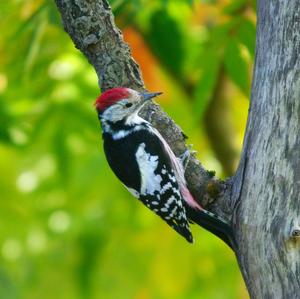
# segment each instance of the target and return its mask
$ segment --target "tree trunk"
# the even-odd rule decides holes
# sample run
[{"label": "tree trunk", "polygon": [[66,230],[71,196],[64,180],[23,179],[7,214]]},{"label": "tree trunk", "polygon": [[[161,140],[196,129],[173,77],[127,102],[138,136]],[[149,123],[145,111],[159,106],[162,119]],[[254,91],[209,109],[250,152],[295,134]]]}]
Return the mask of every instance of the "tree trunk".
[{"label": "tree trunk", "polygon": [[234,194],[236,201],[236,228],[239,250],[236,252],[242,272],[252,299],[281,299],[300,298],[300,161],[299,157],[300,145],[300,8],[298,0],[276,0],[272,1],[258,1],[258,15],[256,53],[251,102],[245,139],[242,161],[234,183]]},{"label": "tree trunk", "polygon": [[[258,4],[258,22],[256,56],[250,109],[243,151],[237,174],[226,182],[215,179],[193,156],[187,168],[186,175],[189,187],[196,199],[204,205],[210,204],[210,209],[232,222],[236,235],[238,246],[235,252],[248,289],[252,299],[264,299],[268,298],[285,299],[300,298],[300,207],[298,197],[300,193],[300,161],[299,157],[300,141],[300,68],[299,56],[300,36],[300,6],[297,0],[261,0]],[[83,52],[95,68],[99,78],[99,82],[103,90],[117,86],[123,86],[139,89],[144,89],[138,66],[132,58],[129,49],[115,25],[107,0],[55,0],[61,13],[64,25],[77,47]],[[155,105],[149,105],[144,112],[144,116],[154,124],[166,139],[176,154],[183,153],[186,147],[180,128],[164,113]]]}]

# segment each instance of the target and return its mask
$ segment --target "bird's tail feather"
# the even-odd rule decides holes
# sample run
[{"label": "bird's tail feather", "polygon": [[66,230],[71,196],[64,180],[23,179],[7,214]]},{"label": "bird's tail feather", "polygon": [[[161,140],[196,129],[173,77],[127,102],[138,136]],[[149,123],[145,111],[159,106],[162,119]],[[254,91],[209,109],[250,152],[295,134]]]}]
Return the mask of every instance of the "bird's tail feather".
[{"label": "bird's tail feather", "polygon": [[221,239],[230,247],[234,250],[236,247],[236,243],[232,227],[227,223],[216,215],[212,213],[205,210],[194,209],[186,205],[186,211],[188,219],[204,228],[212,233]]},{"label": "bird's tail feather", "polygon": [[173,221],[169,220],[171,221],[166,221],[175,231],[181,235],[190,243],[194,243],[193,237],[191,232],[188,226],[188,221],[186,224],[187,226],[181,226],[177,224]]}]

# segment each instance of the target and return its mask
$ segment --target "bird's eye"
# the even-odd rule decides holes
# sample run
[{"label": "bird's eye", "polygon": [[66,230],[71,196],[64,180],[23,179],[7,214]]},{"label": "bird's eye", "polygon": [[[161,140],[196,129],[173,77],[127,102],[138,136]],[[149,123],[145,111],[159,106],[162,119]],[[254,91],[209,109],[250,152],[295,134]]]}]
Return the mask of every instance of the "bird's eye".
[{"label": "bird's eye", "polygon": [[126,103],[125,106],[127,108],[131,107],[133,104],[131,103]]}]

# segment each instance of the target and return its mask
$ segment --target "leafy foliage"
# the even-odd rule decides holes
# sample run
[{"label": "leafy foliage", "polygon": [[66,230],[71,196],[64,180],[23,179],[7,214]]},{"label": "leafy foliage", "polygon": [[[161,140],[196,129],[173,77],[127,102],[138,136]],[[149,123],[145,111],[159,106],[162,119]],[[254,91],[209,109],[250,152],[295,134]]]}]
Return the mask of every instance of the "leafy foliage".
[{"label": "leafy foliage", "polygon": [[[220,8],[220,16],[228,16],[231,18],[226,17],[226,21],[214,24],[209,20],[200,26],[202,34],[192,34],[193,23],[189,22],[190,14],[185,14],[185,10],[181,6],[181,2],[177,1],[173,2],[174,7],[171,5],[154,10],[149,19],[149,24],[147,29],[142,30],[146,40],[156,57],[170,74],[186,91],[195,103],[195,116],[201,118],[212,96],[221,72],[225,71],[234,83],[248,96],[250,83],[249,72],[251,61],[248,56],[254,56],[255,31],[255,27],[252,20],[247,15],[250,8],[247,0],[236,0]],[[191,74],[197,74],[197,71],[199,75],[191,78]],[[175,6],[180,8],[176,11]],[[246,49],[240,47],[244,45]],[[247,52],[243,55],[243,50]],[[182,45],[189,46],[186,48]],[[139,23],[138,26],[143,27]]]},{"label": "leafy foliage", "polygon": [[172,73],[177,77],[181,75],[182,71],[182,64],[184,59],[183,36],[175,20],[169,15],[165,9],[161,9],[154,12],[151,16],[150,22],[151,26],[149,31],[146,36],[146,39],[150,46],[152,51],[170,73]]}]

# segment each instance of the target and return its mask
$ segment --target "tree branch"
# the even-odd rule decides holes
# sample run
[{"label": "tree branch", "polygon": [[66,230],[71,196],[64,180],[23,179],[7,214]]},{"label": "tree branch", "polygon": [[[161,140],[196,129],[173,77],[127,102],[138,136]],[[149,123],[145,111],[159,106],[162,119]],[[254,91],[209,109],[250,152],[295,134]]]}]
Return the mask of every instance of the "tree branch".
[{"label": "tree branch", "polygon": [[[76,47],[85,54],[88,60],[94,67],[97,73],[102,91],[119,86],[132,88],[138,90],[145,90],[144,85],[139,67],[132,57],[128,45],[124,42],[122,34],[115,24],[111,9],[107,0],[93,0],[89,1],[81,0],[56,0],[57,6],[61,14],[65,29],[72,39]],[[230,185],[214,177],[211,172],[205,170],[197,159],[192,156],[186,170],[186,177],[189,188],[196,200],[227,220],[231,221],[230,196]],[[185,137],[180,128],[175,124],[173,120],[165,114],[157,104],[148,104],[142,112],[142,116],[149,121],[157,128],[167,141],[176,155],[178,156],[186,151]]]}]

